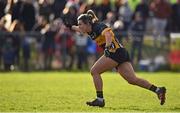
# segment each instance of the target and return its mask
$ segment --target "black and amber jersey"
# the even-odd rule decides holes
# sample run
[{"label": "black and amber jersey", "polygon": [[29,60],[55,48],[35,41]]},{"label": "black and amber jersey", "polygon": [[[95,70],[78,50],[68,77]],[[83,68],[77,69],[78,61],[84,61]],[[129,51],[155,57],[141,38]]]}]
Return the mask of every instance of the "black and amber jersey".
[{"label": "black and amber jersey", "polygon": [[92,40],[94,40],[97,44],[99,46],[103,48],[104,50],[106,42],[106,41],[104,33],[107,31],[109,31],[111,33],[112,37],[112,46],[113,44],[112,49],[113,51],[117,49],[118,48],[122,47],[122,46],[117,40],[115,37],[114,33],[113,33],[112,29],[103,23],[99,22],[92,24],[92,32],[90,33],[89,34]]}]

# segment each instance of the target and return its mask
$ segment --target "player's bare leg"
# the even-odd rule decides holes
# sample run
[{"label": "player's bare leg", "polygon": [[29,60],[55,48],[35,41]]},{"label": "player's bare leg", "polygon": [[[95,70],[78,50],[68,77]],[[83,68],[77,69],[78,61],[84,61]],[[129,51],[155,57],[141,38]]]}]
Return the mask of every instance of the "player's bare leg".
[{"label": "player's bare leg", "polygon": [[88,102],[87,101],[87,105],[91,106],[95,106],[104,107],[105,103],[104,99],[103,98],[103,82],[100,74],[108,70],[113,68],[114,67],[118,65],[116,62],[109,58],[104,56],[104,54],[102,57],[98,59],[96,63],[92,66],[91,70],[91,74],[93,78],[94,85],[96,89],[97,97],[95,100]]},{"label": "player's bare leg", "polygon": [[146,80],[143,79],[136,76],[134,70],[132,66],[129,62],[126,62],[124,63],[119,66],[118,67],[118,71],[123,78],[130,84],[140,86],[140,87],[148,89],[156,93],[158,97],[160,99],[160,103],[162,106],[165,102],[165,98],[166,88],[164,87],[157,87],[150,83]]}]

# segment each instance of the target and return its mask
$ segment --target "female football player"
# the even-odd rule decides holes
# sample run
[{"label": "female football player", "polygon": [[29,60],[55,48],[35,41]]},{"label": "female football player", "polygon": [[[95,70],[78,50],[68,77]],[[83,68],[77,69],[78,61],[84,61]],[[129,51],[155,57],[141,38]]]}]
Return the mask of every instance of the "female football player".
[{"label": "female football player", "polygon": [[147,89],[156,93],[160,101],[161,106],[165,103],[165,98],[166,88],[164,87],[158,87],[150,83],[146,80],[143,79],[136,76],[130,61],[129,55],[127,51],[117,40],[111,28],[110,28],[103,23],[98,21],[98,19],[95,14],[92,10],[88,10],[86,14],[82,14],[77,18],[78,24],[77,26],[73,25],[74,26],[66,25],[69,27],[73,30],[83,33],[88,34],[91,38],[93,40],[97,43],[97,45],[103,48],[104,50],[104,55],[101,56],[95,63],[90,70],[93,80],[96,91],[97,97],[96,99],[85,103],[90,106],[95,106],[104,107],[105,105],[105,101],[103,97],[103,82],[101,76],[102,73],[113,68],[116,68],[118,73],[130,84],[139,86],[140,87]]}]

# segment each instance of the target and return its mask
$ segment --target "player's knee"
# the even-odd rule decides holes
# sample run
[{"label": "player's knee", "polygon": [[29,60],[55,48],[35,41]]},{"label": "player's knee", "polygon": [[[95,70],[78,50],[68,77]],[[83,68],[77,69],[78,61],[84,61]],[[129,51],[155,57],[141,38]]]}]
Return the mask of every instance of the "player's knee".
[{"label": "player's knee", "polygon": [[91,68],[90,72],[92,76],[99,74],[98,73],[98,72],[95,68]]}]

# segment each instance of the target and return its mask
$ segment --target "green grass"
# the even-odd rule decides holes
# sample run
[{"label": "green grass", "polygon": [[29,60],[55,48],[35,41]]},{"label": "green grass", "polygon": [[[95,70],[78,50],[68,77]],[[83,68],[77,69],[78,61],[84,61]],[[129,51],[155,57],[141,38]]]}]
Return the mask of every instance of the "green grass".
[{"label": "green grass", "polygon": [[89,112],[121,112],[119,111],[127,112],[135,111],[142,112],[154,112],[158,111],[169,112],[180,112],[180,73],[163,72],[155,73],[137,73],[139,77],[145,78],[155,84],[160,85],[164,85],[168,88],[167,97],[167,103],[163,106],[160,105],[156,95],[147,90],[130,85],[117,74],[115,73],[106,73],[103,75],[104,85],[104,94],[106,101],[106,105],[104,108],[92,107],[86,106],[85,102],[94,98],[95,94],[94,87],[92,83],[92,79],[89,73],[85,72],[40,72],[26,73],[17,72],[13,73],[0,73],[0,112],[41,112],[45,111],[52,112],[80,112],[84,111]]}]

